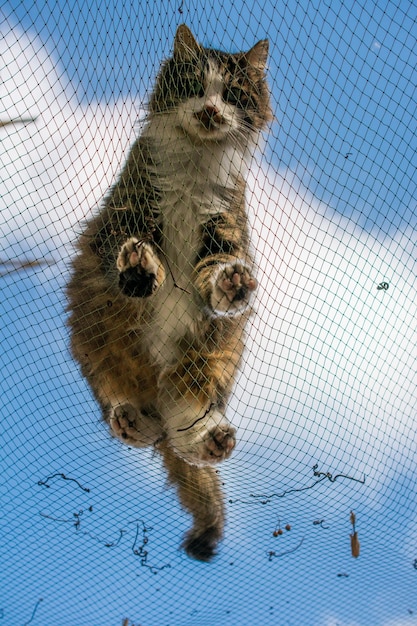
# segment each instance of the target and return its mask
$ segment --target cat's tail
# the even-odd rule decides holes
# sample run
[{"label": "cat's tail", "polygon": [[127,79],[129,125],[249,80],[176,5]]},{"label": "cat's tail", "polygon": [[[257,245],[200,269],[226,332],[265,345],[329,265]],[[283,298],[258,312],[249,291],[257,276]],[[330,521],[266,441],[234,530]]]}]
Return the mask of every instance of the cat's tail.
[{"label": "cat's tail", "polygon": [[187,533],[183,543],[183,547],[189,556],[202,561],[209,561],[216,553],[216,548],[223,534],[225,515],[224,510],[223,495],[219,478],[215,468],[211,466],[195,466],[189,464],[175,454],[171,448],[164,441],[158,445],[158,450],[162,455],[165,467],[168,473],[168,479],[176,488],[181,504],[193,515],[193,526]]}]

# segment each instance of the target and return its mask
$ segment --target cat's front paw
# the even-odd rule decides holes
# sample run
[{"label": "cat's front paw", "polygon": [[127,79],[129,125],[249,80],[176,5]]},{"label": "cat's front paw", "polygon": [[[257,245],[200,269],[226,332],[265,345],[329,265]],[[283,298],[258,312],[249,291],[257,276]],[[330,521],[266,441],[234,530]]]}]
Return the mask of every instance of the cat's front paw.
[{"label": "cat's front paw", "polygon": [[257,288],[257,282],[250,270],[242,261],[237,261],[233,263],[221,264],[214,275],[213,286],[210,305],[214,312],[220,315],[228,315],[232,316],[242,314],[249,305],[250,298],[252,293]]},{"label": "cat's front paw", "polygon": [[119,272],[119,286],[124,294],[130,297],[138,297],[143,298],[152,295],[159,287],[165,279],[165,271],[162,264],[151,245],[135,238],[131,238],[123,244],[117,259],[116,265]]}]

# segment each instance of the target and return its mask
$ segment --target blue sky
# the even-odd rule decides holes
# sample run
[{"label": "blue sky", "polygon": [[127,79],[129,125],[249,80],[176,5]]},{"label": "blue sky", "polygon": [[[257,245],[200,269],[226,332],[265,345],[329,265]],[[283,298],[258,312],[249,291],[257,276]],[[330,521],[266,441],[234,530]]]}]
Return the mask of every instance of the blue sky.
[{"label": "blue sky", "polygon": [[[244,3],[161,2],[157,12],[144,2],[11,2],[0,4],[2,47],[2,107],[0,119],[28,114],[38,118],[32,126],[0,128],[1,346],[1,564],[0,625],[87,626],[120,625],[125,617],[142,626],[268,625],[279,626],[412,626],[417,623],[416,442],[416,185],[415,115],[417,8],[413,2],[352,2]],[[83,219],[92,210],[117,173],[134,131],[142,101],[162,59],[169,53],[176,26],[185,20],[204,44],[231,50],[247,48],[266,36],[271,43],[270,75],[276,118],[249,179],[251,212],[260,272],[258,314],[252,323],[246,363],[228,413],[238,428],[239,444],[233,457],[221,467],[228,505],[228,525],[219,556],[211,565],[191,562],[177,547],[190,522],[166,484],[160,461],[148,451],[132,451],[110,439],[88,390],[68,352],[63,293],[73,241]],[[349,510],[355,510],[362,549],[359,559],[351,559]],[[22,258],[43,258],[52,264],[6,273]],[[341,477],[317,483],[312,468],[317,463],[320,470]],[[293,527],[278,538],[271,535],[279,522]],[[376,289],[381,281],[389,282],[388,291]]]}]

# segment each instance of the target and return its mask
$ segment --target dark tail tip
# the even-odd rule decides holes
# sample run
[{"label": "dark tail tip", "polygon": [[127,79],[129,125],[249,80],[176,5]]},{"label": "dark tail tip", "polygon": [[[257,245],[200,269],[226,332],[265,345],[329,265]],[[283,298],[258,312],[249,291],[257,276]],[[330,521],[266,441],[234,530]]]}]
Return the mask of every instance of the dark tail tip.
[{"label": "dark tail tip", "polygon": [[182,546],[190,557],[200,561],[207,562],[211,561],[216,554],[216,550],[220,539],[221,539],[221,533],[218,527],[213,526],[205,529],[199,534],[192,530],[186,536]]}]

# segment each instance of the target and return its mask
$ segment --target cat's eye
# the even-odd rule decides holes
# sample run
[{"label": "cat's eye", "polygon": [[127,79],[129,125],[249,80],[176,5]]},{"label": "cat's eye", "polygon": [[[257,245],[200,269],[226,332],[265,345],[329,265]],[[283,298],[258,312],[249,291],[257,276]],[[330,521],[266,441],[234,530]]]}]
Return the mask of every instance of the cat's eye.
[{"label": "cat's eye", "polygon": [[196,80],[192,80],[190,83],[190,95],[197,97],[202,97],[204,94],[204,86],[200,81]]},{"label": "cat's eye", "polygon": [[192,97],[202,97],[205,90],[200,69],[193,64],[189,63],[183,63],[174,65],[170,77],[170,86],[175,89],[177,96],[181,99],[186,99]]},{"label": "cat's eye", "polygon": [[224,101],[228,103],[240,107],[238,108],[246,109],[249,107],[253,106],[252,100],[246,91],[242,88],[238,86],[225,87],[226,88],[223,94]]},{"label": "cat's eye", "polygon": [[242,92],[241,88],[237,87],[226,87],[223,94],[223,99],[230,104],[236,105],[240,102],[242,94]]},{"label": "cat's eye", "polygon": [[192,77],[182,76],[177,87],[180,98],[201,97],[204,95],[204,87],[203,83],[196,78]]}]

